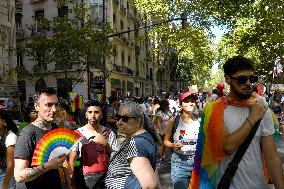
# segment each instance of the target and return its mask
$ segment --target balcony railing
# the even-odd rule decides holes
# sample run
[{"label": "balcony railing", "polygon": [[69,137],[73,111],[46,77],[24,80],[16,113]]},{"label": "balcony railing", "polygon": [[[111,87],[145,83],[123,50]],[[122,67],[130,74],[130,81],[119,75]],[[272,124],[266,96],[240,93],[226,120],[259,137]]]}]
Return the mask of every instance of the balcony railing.
[{"label": "balcony railing", "polygon": [[31,4],[32,3],[44,2],[46,0],[30,0]]},{"label": "balcony railing", "polygon": [[42,36],[46,35],[46,31],[42,30],[44,29],[38,28],[33,28],[31,34],[31,36]]},{"label": "balcony railing", "polygon": [[24,39],[25,38],[25,34],[23,29],[21,28],[17,30],[16,33],[16,39],[20,40],[18,39]]},{"label": "balcony railing", "polygon": [[133,75],[133,70],[132,70],[129,68],[125,66],[114,65],[114,71],[115,71],[128,74],[131,75]]},{"label": "balcony railing", "polygon": [[46,66],[34,65],[33,68],[33,72],[36,72],[41,73],[46,72],[47,68]]}]

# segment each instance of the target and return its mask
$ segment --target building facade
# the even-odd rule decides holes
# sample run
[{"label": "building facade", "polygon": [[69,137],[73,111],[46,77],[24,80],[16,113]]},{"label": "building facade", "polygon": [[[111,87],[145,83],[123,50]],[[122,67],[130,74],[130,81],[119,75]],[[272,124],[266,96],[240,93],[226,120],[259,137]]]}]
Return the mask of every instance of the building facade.
[{"label": "building facade", "polygon": [[[99,94],[106,90],[106,96],[115,95],[121,97],[129,95],[150,95],[151,91],[148,73],[149,73],[149,67],[146,61],[147,49],[147,43],[137,39],[139,34],[145,34],[146,30],[140,30],[137,32],[130,32],[126,34],[118,35],[109,38],[114,48],[115,53],[110,58],[106,59],[102,58],[107,70],[110,74],[106,80],[100,76],[104,68],[94,67],[90,68],[90,90],[92,99],[97,94]],[[132,2],[125,0],[87,0],[86,5],[94,19],[107,22],[113,29],[114,34],[134,28],[136,20],[140,18],[135,9]],[[26,41],[31,39],[36,33],[25,27],[29,25],[36,25],[37,17],[43,16],[48,19],[58,16],[62,10],[57,7],[56,1],[52,0],[16,0],[16,5],[18,5],[16,16],[17,42],[17,49],[24,49]],[[63,77],[55,77],[52,75],[39,78],[31,78],[19,77],[18,82],[23,90],[25,89],[25,98],[32,96],[38,88],[47,86],[52,87],[56,87],[60,94],[64,94],[66,89],[66,84],[64,84]],[[17,59],[18,66],[22,66],[27,70],[35,70],[45,72],[57,72],[55,65],[51,64],[44,68],[38,66],[18,50]],[[68,72],[75,75],[80,72],[83,81],[76,84],[72,91],[82,95],[86,100],[88,97],[88,74],[78,67],[74,66]],[[68,9],[68,5],[64,7]]]},{"label": "building facade", "polygon": [[16,66],[16,56],[15,52],[16,46],[16,38],[15,15],[15,0],[1,0],[0,3],[0,97],[14,97],[18,95],[17,80],[17,76],[14,70]]}]

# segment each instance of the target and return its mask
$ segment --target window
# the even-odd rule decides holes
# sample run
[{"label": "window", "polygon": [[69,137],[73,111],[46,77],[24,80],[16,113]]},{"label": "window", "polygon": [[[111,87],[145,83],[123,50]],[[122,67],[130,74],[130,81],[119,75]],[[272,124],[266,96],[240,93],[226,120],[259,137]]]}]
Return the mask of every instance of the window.
[{"label": "window", "polygon": [[21,13],[17,13],[15,14],[15,18],[16,30],[19,31],[22,27],[22,14]]},{"label": "window", "polygon": [[131,56],[129,54],[128,59],[128,68],[131,64]]},{"label": "window", "polygon": [[121,58],[122,62],[122,66],[124,66],[124,58],[125,60],[124,56],[124,52],[122,50]]},{"label": "window", "polygon": [[122,32],[124,29],[124,25],[123,21],[120,21],[120,28]]},{"label": "window", "polygon": [[[127,36],[128,34],[128,39],[130,39],[130,34],[131,36],[130,32],[128,32],[128,33]],[[130,30],[129,26],[128,28],[128,31]]]},{"label": "window", "polygon": [[116,16],[117,15],[113,14],[113,21],[114,25],[116,22]]},{"label": "window", "polygon": [[68,6],[61,6],[63,7],[59,7],[58,10],[58,16],[61,17],[68,16]]},{"label": "window", "polygon": [[18,47],[17,49],[17,67],[23,67],[23,57],[22,53]]},{"label": "window", "polygon": [[43,17],[44,19],[44,10],[38,10],[36,11],[35,12],[35,17],[34,15],[35,23],[35,31],[37,32],[41,32],[41,29],[39,23],[40,25],[40,21]]}]

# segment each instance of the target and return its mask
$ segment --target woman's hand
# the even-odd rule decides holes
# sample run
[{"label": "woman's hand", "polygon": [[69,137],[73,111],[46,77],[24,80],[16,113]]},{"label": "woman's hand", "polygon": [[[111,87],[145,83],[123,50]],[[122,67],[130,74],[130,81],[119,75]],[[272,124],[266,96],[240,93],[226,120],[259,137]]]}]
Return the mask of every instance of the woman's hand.
[{"label": "woman's hand", "polygon": [[180,150],[181,148],[182,146],[183,148],[183,144],[178,141],[174,141],[173,146],[173,148],[178,149]]}]

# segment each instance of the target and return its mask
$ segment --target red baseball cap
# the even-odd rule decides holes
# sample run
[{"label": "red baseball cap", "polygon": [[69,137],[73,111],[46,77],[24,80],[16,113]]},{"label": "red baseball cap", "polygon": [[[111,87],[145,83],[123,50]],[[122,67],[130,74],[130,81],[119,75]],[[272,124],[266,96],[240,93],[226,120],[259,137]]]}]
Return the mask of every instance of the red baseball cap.
[{"label": "red baseball cap", "polygon": [[182,102],[186,97],[191,96],[194,100],[198,100],[198,96],[194,93],[188,92],[184,92],[186,93],[181,93],[179,97],[179,102]]}]

